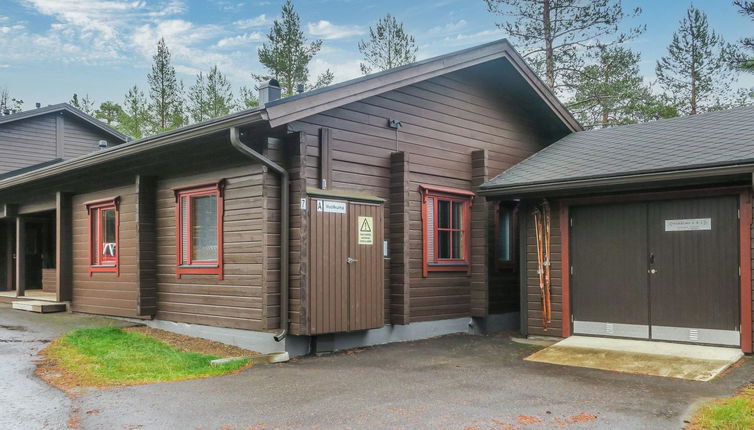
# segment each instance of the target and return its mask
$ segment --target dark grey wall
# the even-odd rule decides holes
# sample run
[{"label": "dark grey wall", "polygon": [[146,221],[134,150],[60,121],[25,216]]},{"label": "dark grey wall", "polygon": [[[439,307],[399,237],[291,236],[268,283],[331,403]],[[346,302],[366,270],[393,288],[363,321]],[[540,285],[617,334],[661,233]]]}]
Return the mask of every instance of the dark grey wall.
[{"label": "dark grey wall", "polygon": [[115,138],[69,114],[58,111],[38,116],[23,119],[0,125],[0,175],[59,159],[71,159],[98,150],[98,142],[102,139],[107,140],[111,145],[119,143]]}]

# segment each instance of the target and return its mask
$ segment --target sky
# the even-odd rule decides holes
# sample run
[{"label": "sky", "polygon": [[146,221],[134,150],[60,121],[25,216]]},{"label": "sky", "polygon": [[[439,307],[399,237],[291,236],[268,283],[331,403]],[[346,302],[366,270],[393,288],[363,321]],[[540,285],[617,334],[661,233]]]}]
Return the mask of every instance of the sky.
[{"label": "sky", "polygon": [[[264,72],[257,59],[257,52],[274,19],[280,15],[281,0],[0,0],[0,88],[6,87],[12,96],[25,100],[24,109],[33,108],[35,101],[45,105],[68,101],[74,93],[87,94],[98,103],[109,100],[121,103],[127,90],[135,84],[144,89],[157,41],[164,36],[171,52],[178,75],[188,88],[193,82],[196,74],[215,65],[228,76],[234,88],[256,85],[251,74]],[[388,12],[396,16],[417,39],[419,59],[427,58],[506,37],[496,25],[502,18],[488,12],[484,0],[294,0],[295,8],[301,17],[307,38],[323,40],[323,47],[310,66],[313,76],[327,69],[333,70],[337,82],[360,76],[357,45],[372,25]],[[654,80],[654,64],[665,53],[673,33],[690,2],[682,0],[623,0],[624,9],[642,8],[642,15],[623,22],[625,27],[647,24],[647,31],[629,44],[642,54],[641,70],[648,81]],[[754,34],[754,22],[739,14],[729,0],[695,0],[694,5],[707,13],[711,27],[731,43]],[[754,75],[742,75],[740,86],[754,87]]]}]

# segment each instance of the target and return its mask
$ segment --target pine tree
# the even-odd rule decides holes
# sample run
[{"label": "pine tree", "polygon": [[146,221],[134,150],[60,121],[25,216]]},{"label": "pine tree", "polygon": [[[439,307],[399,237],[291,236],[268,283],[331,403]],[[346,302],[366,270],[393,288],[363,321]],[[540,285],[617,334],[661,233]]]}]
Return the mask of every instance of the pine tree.
[{"label": "pine tree", "polygon": [[256,93],[255,89],[243,86],[239,90],[239,99],[237,105],[238,109],[248,109],[256,107],[259,105],[259,100]]},{"label": "pine tree", "polygon": [[[274,20],[272,28],[267,36],[267,40],[258,51],[260,63],[266,68],[269,76],[253,76],[263,81],[274,77],[281,85],[283,96],[293,96],[297,84],[306,84],[309,80],[309,65],[314,56],[321,50],[322,40],[316,40],[310,43],[306,38],[301,27],[300,17],[295,11],[291,0],[287,0],[283,6],[280,20]],[[315,85],[323,86],[332,83],[333,74],[328,70],[317,78]]]},{"label": "pine tree", "polygon": [[658,82],[665,91],[676,99],[679,111],[684,114],[694,114],[710,110],[715,110],[727,107],[732,98],[731,87],[735,79],[731,65],[735,55],[733,47],[725,42],[719,35],[709,28],[706,14],[692,6],[687,11],[678,28],[673,35],[672,41],[668,48],[668,55],[661,58],[656,65],[656,71]]},{"label": "pine tree", "polygon": [[125,97],[121,118],[119,119],[117,128],[125,134],[137,139],[141,138],[147,135],[151,129],[149,108],[147,104],[147,100],[143,91],[135,85],[128,91]]},{"label": "pine tree", "polygon": [[191,119],[197,122],[203,121],[225,115],[231,112],[235,107],[235,103],[230,84],[225,76],[219,70],[217,66],[213,66],[206,76],[201,71],[197,76],[195,84],[189,90],[188,96],[189,104],[188,109]]},{"label": "pine tree", "polygon": [[151,71],[147,77],[149,85],[149,108],[152,120],[152,132],[157,133],[174,129],[183,125],[185,121],[183,110],[183,84],[177,80],[175,69],[171,62],[171,55],[163,37],[158,43],[156,53],[153,57],[153,63]]},{"label": "pine tree", "polygon": [[369,74],[374,70],[381,71],[416,62],[417,45],[413,36],[405,32],[403,24],[397,21],[395,17],[388,13],[385,17],[379,19],[374,29],[370,26],[368,40],[361,40],[358,45],[359,51],[364,58],[364,62],[360,63],[360,67],[363,74]]},{"label": "pine tree", "polygon": [[76,108],[89,115],[92,115],[96,112],[94,107],[95,103],[90,97],[87,93],[83,98],[78,96],[75,92],[69,102],[70,105]]},{"label": "pine tree", "polygon": [[123,111],[122,107],[118,104],[111,101],[107,101],[100,104],[100,107],[96,111],[94,116],[99,119],[103,121],[107,124],[111,126],[116,126],[123,115]]},{"label": "pine tree", "polygon": [[614,46],[610,47],[602,47],[592,55],[593,62],[579,71],[573,84],[574,94],[568,106],[574,113],[585,128],[596,128],[640,122],[652,119],[664,114],[656,109],[660,100],[655,99],[649,86],[645,84],[639,68],[640,54],[623,47]]},{"label": "pine tree", "polygon": [[[754,37],[748,37],[740,40],[741,47],[749,53],[742,53],[739,57],[737,62],[740,69],[752,72],[754,72]],[[754,1],[735,0],[734,3],[739,9],[740,13],[754,20]]]},{"label": "pine tree", "polygon": [[485,0],[489,11],[505,17],[505,21],[497,25],[508,35],[523,52],[524,56],[550,89],[560,92],[569,88],[575,72],[581,69],[584,55],[597,47],[618,44],[634,37],[644,31],[645,26],[632,28],[625,32],[619,32],[618,24],[627,16],[637,16],[642,12],[638,7],[629,15],[623,12],[621,0]]},{"label": "pine tree", "polygon": [[0,116],[18,112],[22,111],[23,100],[15,98],[10,96],[10,91],[4,87],[0,89]]},{"label": "pine tree", "polygon": [[201,122],[210,118],[207,109],[207,103],[206,84],[203,72],[200,71],[197,75],[195,83],[189,89],[188,94],[187,113],[193,122]]}]

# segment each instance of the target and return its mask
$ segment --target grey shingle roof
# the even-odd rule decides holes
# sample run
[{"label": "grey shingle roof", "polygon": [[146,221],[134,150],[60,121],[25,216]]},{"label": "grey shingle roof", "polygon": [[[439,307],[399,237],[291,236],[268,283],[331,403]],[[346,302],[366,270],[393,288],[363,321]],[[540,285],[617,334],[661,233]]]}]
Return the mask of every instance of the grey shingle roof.
[{"label": "grey shingle roof", "polygon": [[482,188],[501,188],[531,184],[559,182],[580,179],[609,177],[640,173],[669,171],[708,166],[720,166],[754,160],[754,105],[727,110],[638,124],[572,133],[507,170],[483,185]]}]

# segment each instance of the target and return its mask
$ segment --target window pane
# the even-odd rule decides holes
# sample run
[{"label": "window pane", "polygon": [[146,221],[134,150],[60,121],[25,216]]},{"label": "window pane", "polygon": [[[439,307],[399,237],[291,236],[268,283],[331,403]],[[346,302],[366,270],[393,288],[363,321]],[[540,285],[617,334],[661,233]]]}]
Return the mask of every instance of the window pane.
[{"label": "window pane", "polygon": [[100,212],[101,216],[100,217],[102,236],[102,249],[101,247],[102,255],[106,258],[111,258],[116,256],[116,234],[115,209],[102,209]]},{"label": "window pane", "polygon": [[446,230],[447,231],[438,231],[438,259],[447,259],[451,258],[450,241],[450,232]]},{"label": "window pane", "polygon": [[452,231],[452,257],[450,258],[457,259],[463,259],[462,252],[462,231]]},{"label": "window pane", "polygon": [[499,213],[499,230],[498,245],[499,259],[505,261],[511,261],[511,209],[501,207]]},{"label": "window pane", "polygon": [[217,198],[215,195],[196,197],[191,199],[192,231],[192,261],[217,261]]},{"label": "window pane", "polygon": [[453,215],[452,216],[452,229],[462,229],[463,216],[462,214],[463,204],[462,202],[452,202]]},{"label": "window pane", "polygon": [[450,201],[444,200],[438,200],[438,215],[437,213],[438,221],[438,228],[450,228]]}]

